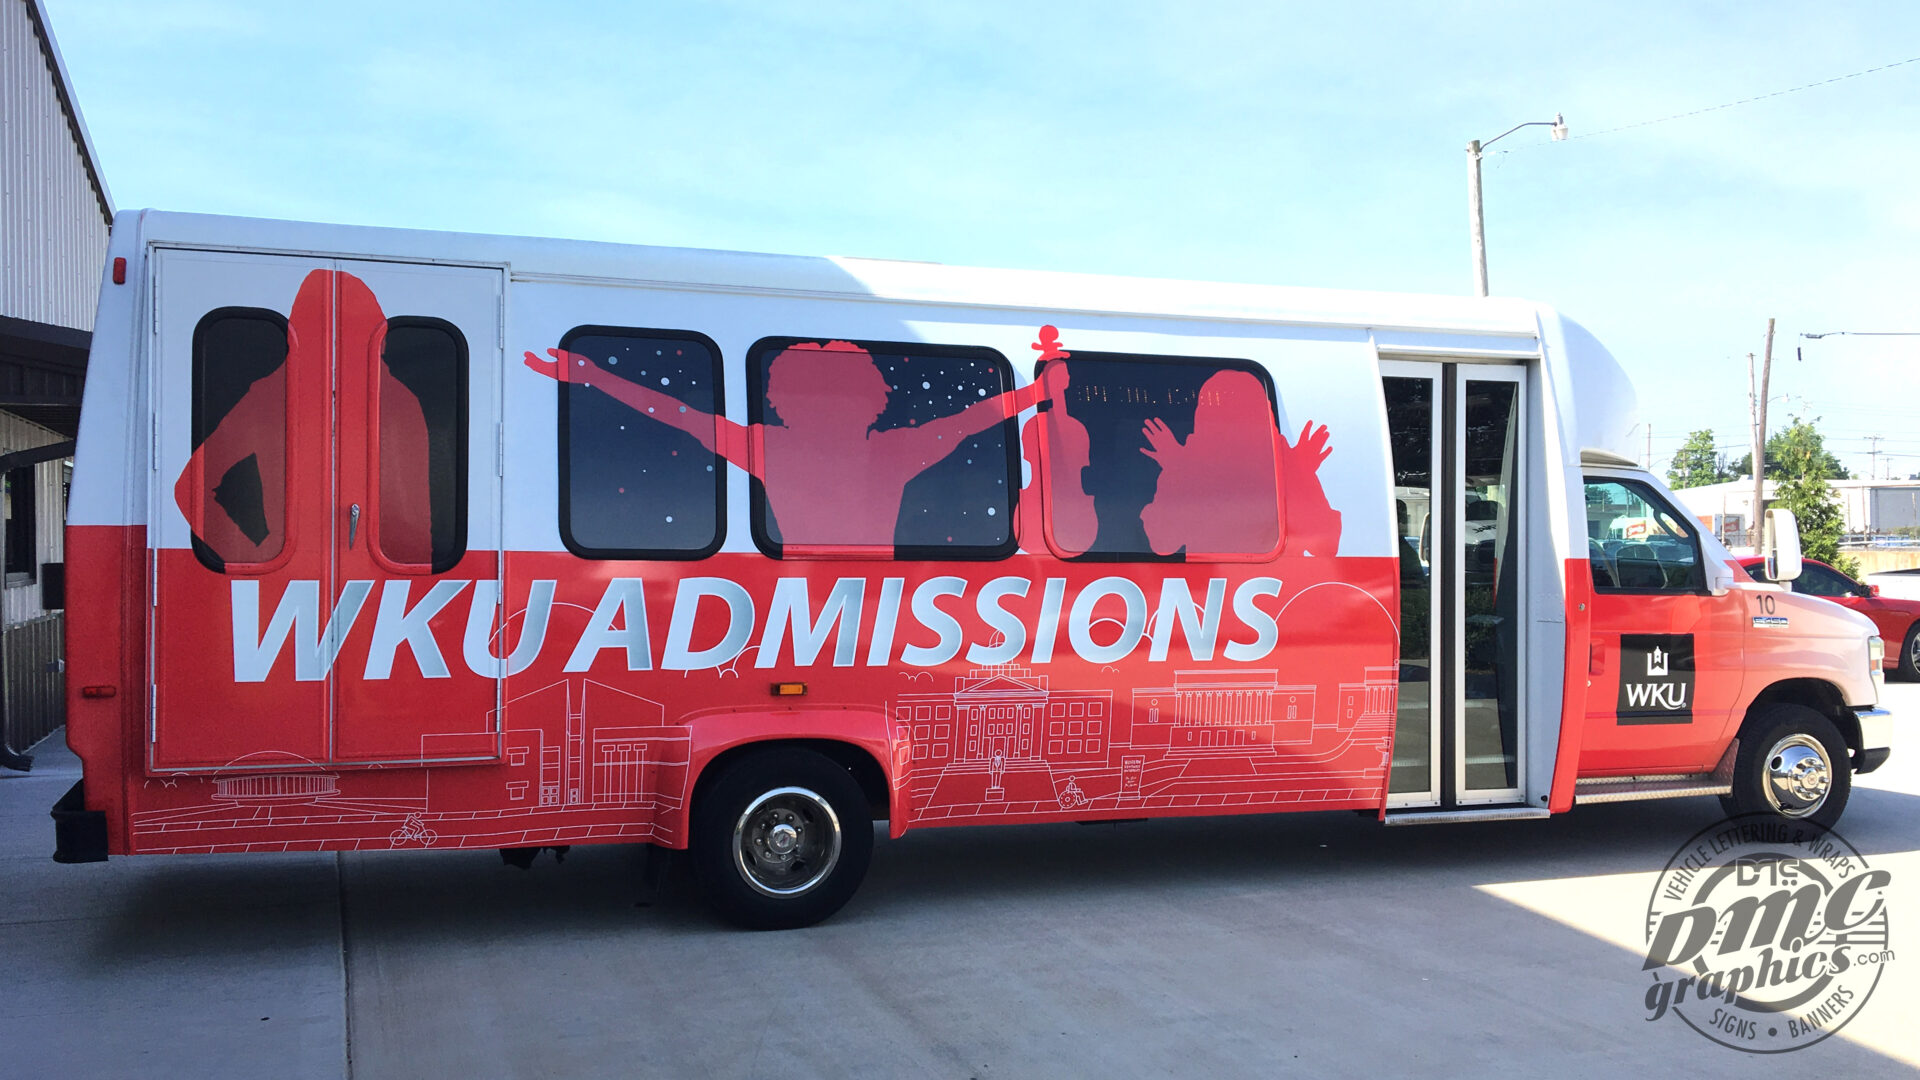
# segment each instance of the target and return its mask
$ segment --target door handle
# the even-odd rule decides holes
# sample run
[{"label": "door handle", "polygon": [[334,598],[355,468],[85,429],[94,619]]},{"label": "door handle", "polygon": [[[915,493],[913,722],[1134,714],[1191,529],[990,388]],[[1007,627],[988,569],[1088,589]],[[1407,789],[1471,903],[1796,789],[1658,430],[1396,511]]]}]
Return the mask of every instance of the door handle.
[{"label": "door handle", "polygon": [[349,529],[348,546],[350,551],[354,546],[357,529],[361,514],[361,507],[356,503],[351,505],[349,513]]}]

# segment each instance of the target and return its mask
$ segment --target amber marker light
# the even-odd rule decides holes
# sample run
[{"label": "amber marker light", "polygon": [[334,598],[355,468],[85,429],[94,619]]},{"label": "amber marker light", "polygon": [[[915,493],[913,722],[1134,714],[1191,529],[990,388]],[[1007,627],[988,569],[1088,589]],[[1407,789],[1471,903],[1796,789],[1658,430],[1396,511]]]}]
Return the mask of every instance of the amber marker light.
[{"label": "amber marker light", "polygon": [[803,696],[808,692],[805,682],[777,682],[772,685],[773,696],[785,697],[794,696]]}]

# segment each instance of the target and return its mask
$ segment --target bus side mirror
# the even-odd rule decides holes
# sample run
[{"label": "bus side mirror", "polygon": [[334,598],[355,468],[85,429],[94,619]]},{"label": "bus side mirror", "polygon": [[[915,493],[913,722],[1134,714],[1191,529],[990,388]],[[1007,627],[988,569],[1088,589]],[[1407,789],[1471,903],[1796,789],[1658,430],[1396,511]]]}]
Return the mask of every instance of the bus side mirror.
[{"label": "bus side mirror", "polygon": [[1802,569],[1802,556],[1796,518],[1789,509],[1768,509],[1764,518],[1762,548],[1768,579],[1777,582],[1789,582],[1800,576]]}]

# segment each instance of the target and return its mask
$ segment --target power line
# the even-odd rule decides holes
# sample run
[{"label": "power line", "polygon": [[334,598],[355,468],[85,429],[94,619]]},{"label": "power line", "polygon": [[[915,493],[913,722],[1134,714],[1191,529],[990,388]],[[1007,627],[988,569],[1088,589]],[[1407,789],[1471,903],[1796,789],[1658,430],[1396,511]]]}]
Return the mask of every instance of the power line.
[{"label": "power line", "polygon": [[1583,134],[1572,135],[1568,141],[1597,137],[1692,117],[1820,87],[1919,62],[1920,56],[1915,57],[1797,86],[1685,112]]}]

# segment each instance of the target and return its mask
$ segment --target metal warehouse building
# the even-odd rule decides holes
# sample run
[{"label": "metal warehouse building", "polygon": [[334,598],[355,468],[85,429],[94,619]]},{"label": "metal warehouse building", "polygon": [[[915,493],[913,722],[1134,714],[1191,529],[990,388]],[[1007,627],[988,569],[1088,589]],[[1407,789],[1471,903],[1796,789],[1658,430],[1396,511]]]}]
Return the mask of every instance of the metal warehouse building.
[{"label": "metal warehouse building", "polygon": [[0,0],[0,476],[5,482],[0,498],[0,563],[4,563],[4,586],[0,588],[0,735],[0,767],[25,768],[31,760],[19,754],[63,723],[64,591],[63,532],[72,440],[76,434],[87,355],[113,206],[40,0]]}]

